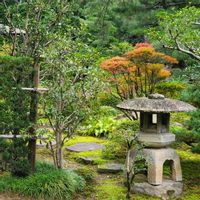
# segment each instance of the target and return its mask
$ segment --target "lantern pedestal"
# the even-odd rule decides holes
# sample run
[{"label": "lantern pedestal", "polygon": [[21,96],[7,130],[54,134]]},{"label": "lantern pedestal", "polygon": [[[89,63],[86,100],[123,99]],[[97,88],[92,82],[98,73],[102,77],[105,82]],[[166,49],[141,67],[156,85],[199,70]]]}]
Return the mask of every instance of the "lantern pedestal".
[{"label": "lantern pedestal", "polygon": [[165,162],[166,161],[170,161],[171,175],[172,173],[171,178],[172,180],[177,182],[182,181],[182,174],[179,156],[177,154],[175,150],[171,148],[153,149],[149,148],[145,148],[143,151],[143,156],[147,163],[148,169],[148,177],[147,175],[148,183],[150,183],[152,185],[161,185],[163,182],[163,166]]}]

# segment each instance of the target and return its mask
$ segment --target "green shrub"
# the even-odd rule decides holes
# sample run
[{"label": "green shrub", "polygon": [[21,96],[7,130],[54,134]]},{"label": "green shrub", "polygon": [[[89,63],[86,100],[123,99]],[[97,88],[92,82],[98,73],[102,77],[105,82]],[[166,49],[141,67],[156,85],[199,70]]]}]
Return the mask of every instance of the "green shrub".
[{"label": "green shrub", "polygon": [[190,129],[191,129],[199,135],[200,138],[200,109],[197,109],[195,112],[191,113],[191,117],[189,121],[188,120],[188,125]]},{"label": "green shrub", "polygon": [[114,130],[113,130],[109,136],[109,139],[113,139],[111,140],[118,143],[122,143],[126,142],[127,139],[131,139],[129,138],[133,136],[139,131],[139,121],[137,120],[132,121],[128,119],[124,119],[126,120],[123,120],[119,123],[117,125]]},{"label": "green shrub", "polygon": [[167,97],[172,98],[176,98],[180,97],[181,93],[186,87],[186,86],[183,82],[177,81],[165,81],[158,83],[156,86],[156,92],[164,95]]},{"label": "green shrub", "polygon": [[89,182],[89,184],[92,180],[93,182],[96,176],[96,172],[92,169],[87,167],[82,167],[84,168],[79,168],[75,170],[76,173],[81,176],[87,181],[85,182]]},{"label": "green shrub", "polygon": [[189,145],[193,145],[191,144],[195,143],[199,142],[200,138],[199,135],[192,131],[185,128],[175,127],[171,127],[172,134],[173,132],[176,136],[176,140],[180,142],[184,142]]},{"label": "green shrub", "polygon": [[196,146],[192,147],[192,151],[193,153],[197,153],[200,154],[200,141]]},{"label": "green shrub", "polygon": [[112,95],[107,93],[102,93],[104,94],[100,94],[99,97],[99,101],[102,106],[105,106],[116,107],[116,105],[120,102],[119,99],[118,99]]},{"label": "green shrub", "polygon": [[110,133],[109,138],[112,142],[108,143],[105,148],[105,149],[102,150],[102,154],[105,159],[113,159],[120,158],[124,159],[126,157],[127,149],[127,141],[130,141],[133,136],[139,131],[139,121],[131,121],[127,119],[128,120],[124,120],[119,123],[114,130]]},{"label": "green shrub", "polygon": [[194,83],[190,85],[187,89],[187,90],[184,91],[182,95],[182,100],[186,101],[191,103],[197,107],[200,108],[200,80],[195,81],[197,82],[192,82]]},{"label": "green shrub", "polygon": [[[192,151],[198,153],[200,153],[200,80],[198,75],[196,81],[195,80],[191,86],[184,92],[183,97],[182,95],[183,100],[188,101],[194,105],[198,108],[197,110],[190,114],[191,116],[190,120],[188,121],[187,126],[188,130],[192,132],[195,136],[197,139],[197,144],[194,144],[192,148]],[[195,73],[198,73],[196,69]]]},{"label": "green shrub", "polygon": [[74,172],[69,170],[57,170],[47,164],[38,164],[37,167],[37,172],[33,175],[23,178],[18,178],[10,176],[0,176],[0,192],[10,191],[11,192],[17,193],[24,196],[29,196],[36,199],[49,199],[53,200],[57,199],[62,200],[67,200],[71,199],[74,194],[83,190],[85,186],[85,182],[83,178],[79,176]]},{"label": "green shrub", "polygon": [[192,152],[199,153],[200,153],[200,109],[197,109],[196,111],[190,114],[191,118],[185,122],[185,127],[183,128],[177,127],[173,127],[172,125],[171,129],[172,133],[173,133],[176,135],[177,141],[186,143],[188,145],[191,147],[192,147]]},{"label": "green shrub", "polygon": [[[27,143],[28,145],[28,139],[22,138],[16,138],[12,139],[0,139],[0,154],[2,154],[2,160],[3,170],[6,170],[11,171],[12,174],[16,176],[18,175],[21,176],[26,176],[30,172],[29,169],[27,158],[28,156],[28,148]],[[23,171],[24,169],[24,173],[23,175]]]},{"label": "green shrub", "polygon": [[30,164],[27,159],[23,159],[21,160],[15,160],[11,162],[11,173],[13,176],[24,177],[28,176],[30,174],[31,170],[30,171],[31,167]]},{"label": "green shrub", "polygon": [[179,123],[184,126],[185,126],[190,118],[190,117],[188,113],[184,113],[179,112],[175,113],[171,113],[170,116],[171,116],[170,120],[171,124],[175,123]]},{"label": "green shrub", "polygon": [[183,142],[191,147],[192,152],[196,153],[200,153],[200,134],[196,132],[193,130],[189,130],[185,128],[176,127],[172,127],[171,129],[172,133],[174,133],[176,136],[176,140],[179,142]]},{"label": "green shrub", "polygon": [[102,155],[104,159],[108,159],[111,160],[115,159],[124,158],[126,157],[126,146],[123,145],[119,143],[115,142],[111,142],[111,143],[106,144],[104,149],[102,151]]}]

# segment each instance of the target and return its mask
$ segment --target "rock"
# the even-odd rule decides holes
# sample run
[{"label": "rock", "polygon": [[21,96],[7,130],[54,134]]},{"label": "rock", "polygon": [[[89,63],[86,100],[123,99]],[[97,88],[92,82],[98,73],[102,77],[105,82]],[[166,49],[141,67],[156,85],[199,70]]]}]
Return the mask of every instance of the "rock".
[{"label": "rock", "polygon": [[154,94],[149,94],[148,97],[150,99],[164,99],[165,97],[165,96],[161,94],[156,93]]},{"label": "rock", "polygon": [[100,173],[117,173],[123,171],[124,167],[124,165],[116,163],[108,163],[106,164],[98,165],[98,167],[97,171]]},{"label": "rock", "polygon": [[98,158],[99,157],[79,157],[79,160],[85,164],[94,164],[94,160]]},{"label": "rock", "polygon": [[162,184],[157,186],[152,185],[146,182],[144,183],[134,183],[134,186],[132,186],[131,191],[137,193],[147,194],[148,195],[160,197],[161,199],[166,200],[168,199],[180,197],[181,194],[183,189],[183,185],[181,182],[177,182],[169,180],[164,180]]},{"label": "rock", "polygon": [[82,152],[96,150],[100,150],[105,148],[105,146],[104,145],[92,142],[84,142],[86,143],[80,142],[82,143],[78,143],[74,145],[66,147],[68,150],[76,152]]}]

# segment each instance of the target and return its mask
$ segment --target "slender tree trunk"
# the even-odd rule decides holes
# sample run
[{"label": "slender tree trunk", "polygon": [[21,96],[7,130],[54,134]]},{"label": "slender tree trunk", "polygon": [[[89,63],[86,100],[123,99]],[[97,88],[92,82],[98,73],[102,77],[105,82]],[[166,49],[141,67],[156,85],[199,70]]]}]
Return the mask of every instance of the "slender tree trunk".
[{"label": "slender tree trunk", "polygon": [[[36,126],[35,128],[37,121],[38,103],[38,94],[37,90],[36,91],[32,91],[31,95],[30,110],[30,120],[31,126],[29,130],[29,134],[31,137],[28,144],[29,150],[28,159],[31,165],[31,170],[33,174],[35,171],[36,150],[36,136],[35,138],[36,132]],[[33,66],[33,72],[32,77],[33,83],[33,87],[37,89],[38,88],[39,84],[39,73],[40,69],[38,61],[35,61],[34,65]]]},{"label": "slender tree trunk", "polygon": [[62,146],[62,132],[61,134],[60,132],[56,134],[56,151],[57,157],[56,155],[57,161],[57,167],[58,169],[62,169],[63,167],[63,161]]},{"label": "slender tree trunk", "polygon": [[127,175],[127,190],[126,199],[129,200],[130,198],[131,185],[130,180],[130,174],[128,171],[126,175]]}]

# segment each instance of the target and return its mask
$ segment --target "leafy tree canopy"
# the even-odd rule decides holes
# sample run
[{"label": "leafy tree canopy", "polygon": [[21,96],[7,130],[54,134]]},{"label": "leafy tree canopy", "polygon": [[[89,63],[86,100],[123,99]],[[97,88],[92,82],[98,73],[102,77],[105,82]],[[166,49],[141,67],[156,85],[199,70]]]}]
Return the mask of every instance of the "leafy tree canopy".
[{"label": "leafy tree canopy", "polygon": [[162,46],[166,48],[179,51],[187,54],[198,61],[200,61],[200,39],[199,35],[200,21],[200,8],[192,7],[186,7],[175,12],[173,9],[170,13],[166,12],[161,12],[158,17],[159,17],[159,24],[157,27],[149,29],[148,32],[148,36],[153,40],[159,41]]}]

